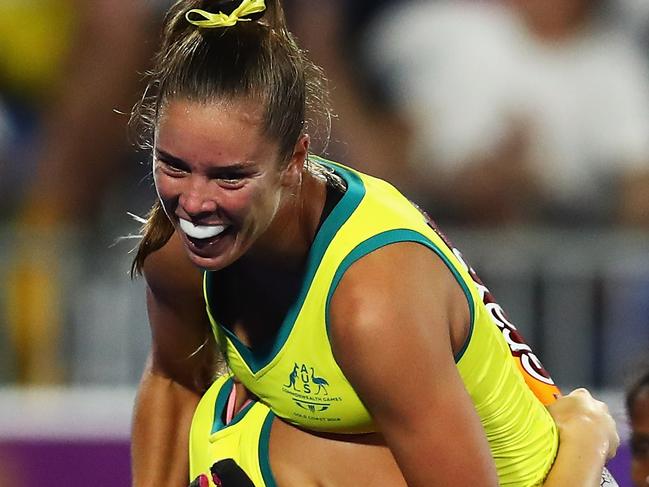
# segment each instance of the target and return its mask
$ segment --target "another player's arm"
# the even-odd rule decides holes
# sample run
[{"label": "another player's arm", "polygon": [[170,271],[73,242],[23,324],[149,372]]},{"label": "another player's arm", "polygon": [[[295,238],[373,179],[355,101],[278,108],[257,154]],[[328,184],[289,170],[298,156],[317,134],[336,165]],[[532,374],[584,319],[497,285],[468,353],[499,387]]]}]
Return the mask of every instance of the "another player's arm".
[{"label": "another player's arm", "polygon": [[144,267],[144,274],[147,285],[147,304],[152,340],[151,350],[140,384],[135,407],[132,440],[133,485],[137,487],[186,486],[188,482],[188,441],[191,419],[198,400],[213,378],[216,353],[205,311],[201,287],[201,272],[189,263],[175,235],[163,248],[147,257]]},{"label": "another player's arm", "polygon": [[384,436],[409,486],[426,486],[498,486],[498,479],[484,431],[456,367],[452,348],[461,346],[464,337],[452,330],[465,329],[470,320],[468,304],[462,290],[442,261],[424,247],[414,243],[398,243],[379,249],[352,265],[343,278],[333,296],[330,311],[330,330],[336,359],[372,415],[377,427]]},{"label": "another player's arm", "polygon": [[607,459],[613,457],[619,445],[619,439],[613,418],[610,416],[607,406],[603,403],[594,399],[585,389],[579,389],[559,399],[548,408],[558,426],[560,437],[559,451],[552,469],[545,482],[543,487],[559,487],[567,485],[575,487],[599,487],[602,470]]}]

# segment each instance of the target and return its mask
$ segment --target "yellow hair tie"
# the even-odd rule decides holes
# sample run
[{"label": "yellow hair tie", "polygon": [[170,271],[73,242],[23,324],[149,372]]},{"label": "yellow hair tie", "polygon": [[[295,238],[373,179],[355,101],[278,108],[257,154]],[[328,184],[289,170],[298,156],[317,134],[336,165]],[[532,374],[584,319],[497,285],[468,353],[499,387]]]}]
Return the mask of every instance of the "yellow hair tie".
[{"label": "yellow hair tie", "polygon": [[[244,0],[229,16],[221,12],[217,13],[213,13],[198,9],[192,9],[187,12],[185,17],[188,22],[196,26],[206,28],[216,28],[233,26],[239,21],[249,21],[252,19],[242,18],[253,14],[265,11],[266,7],[264,0]],[[202,17],[202,20],[194,20],[189,17],[193,14]]]}]

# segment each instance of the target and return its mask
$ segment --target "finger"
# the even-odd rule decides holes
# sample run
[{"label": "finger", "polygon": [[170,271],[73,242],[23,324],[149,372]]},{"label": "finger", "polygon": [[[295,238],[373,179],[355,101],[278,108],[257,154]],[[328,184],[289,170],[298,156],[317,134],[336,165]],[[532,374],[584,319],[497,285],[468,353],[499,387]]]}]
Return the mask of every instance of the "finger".
[{"label": "finger", "polygon": [[592,396],[588,390],[582,387],[583,388],[578,388],[572,391],[569,395],[575,396],[582,397],[592,398]]},{"label": "finger", "polygon": [[608,417],[609,421],[608,425],[610,429],[611,433],[609,436],[609,445],[607,457],[609,460],[615,456],[620,445],[621,441],[616,427],[616,423],[614,419],[609,415]]},{"label": "finger", "polygon": [[614,457],[616,454],[621,442],[619,435],[616,432],[613,438],[613,443],[611,448],[609,448],[610,454],[608,458],[610,459]]}]

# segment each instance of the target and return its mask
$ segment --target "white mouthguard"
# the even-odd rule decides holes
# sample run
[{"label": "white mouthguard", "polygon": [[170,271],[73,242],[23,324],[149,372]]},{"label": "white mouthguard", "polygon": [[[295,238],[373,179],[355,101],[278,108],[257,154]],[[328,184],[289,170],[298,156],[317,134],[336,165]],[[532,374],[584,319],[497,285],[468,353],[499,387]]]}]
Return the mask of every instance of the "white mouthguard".
[{"label": "white mouthguard", "polygon": [[205,239],[212,238],[218,235],[224,231],[226,227],[223,225],[197,226],[190,222],[181,218],[179,219],[180,225],[181,230],[190,237],[196,239]]}]

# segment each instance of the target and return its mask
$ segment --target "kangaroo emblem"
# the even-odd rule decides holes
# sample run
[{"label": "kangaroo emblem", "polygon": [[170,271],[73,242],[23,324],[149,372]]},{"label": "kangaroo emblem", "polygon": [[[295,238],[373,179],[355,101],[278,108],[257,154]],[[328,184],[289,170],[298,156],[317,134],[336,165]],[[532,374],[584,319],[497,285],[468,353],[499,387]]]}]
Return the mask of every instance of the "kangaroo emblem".
[{"label": "kangaroo emblem", "polygon": [[296,380],[298,376],[298,372],[299,368],[297,364],[298,363],[294,363],[294,367],[292,371],[289,376],[289,384],[283,386],[286,387],[290,387],[294,389],[295,390],[297,390],[296,385]]}]

